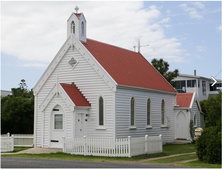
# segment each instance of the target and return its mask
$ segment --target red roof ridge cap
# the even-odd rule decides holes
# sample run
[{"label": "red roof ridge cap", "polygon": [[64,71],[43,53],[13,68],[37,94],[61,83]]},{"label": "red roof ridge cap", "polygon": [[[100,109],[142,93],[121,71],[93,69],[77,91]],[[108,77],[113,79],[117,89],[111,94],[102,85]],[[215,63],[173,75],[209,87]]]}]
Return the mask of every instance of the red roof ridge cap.
[{"label": "red roof ridge cap", "polygon": [[[86,39],[89,40],[97,42],[105,45],[110,45],[108,46],[114,47],[119,49],[126,50],[130,52],[132,52],[136,54],[142,54],[137,52],[136,52],[129,49],[127,49],[123,47],[116,46],[105,42],[101,42],[101,41],[88,38]],[[86,44],[87,46],[87,43]]]}]

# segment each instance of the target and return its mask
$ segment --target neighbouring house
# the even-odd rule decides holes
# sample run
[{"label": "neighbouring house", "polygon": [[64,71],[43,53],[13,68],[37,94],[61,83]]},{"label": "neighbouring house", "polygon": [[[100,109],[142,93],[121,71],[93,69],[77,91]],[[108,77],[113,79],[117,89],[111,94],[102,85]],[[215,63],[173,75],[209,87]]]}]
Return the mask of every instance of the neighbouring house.
[{"label": "neighbouring house", "polygon": [[1,96],[0,95],[1,98],[6,96],[11,95],[11,91],[5,90],[1,90],[1,94],[0,92]]},{"label": "neighbouring house", "polygon": [[[145,58],[139,53],[90,39],[86,38],[86,20],[83,13],[72,13],[67,22],[67,39],[50,64],[37,83],[34,88],[35,106],[34,135],[35,139],[34,143],[35,147],[62,147],[62,136],[68,138],[81,137],[85,136],[89,137],[116,138],[125,138],[130,135],[132,138],[139,137],[144,137],[145,135],[154,136],[162,135],[163,143],[169,142],[173,142],[176,137],[175,129],[178,119],[185,118],[187,123],[193,114],[191,112],[188,117],[187,113],[178,115],[178,111],[182,112],[186,109],[192,109],[191,103],[188,107],[183,108],[177,106],[177,92]],[[190,139],[187,134],[183,139]]]},{"label": "neighbouring house", "polygon": [[196,93],[199,100],[200,101],[205,100],[219,93],[217,92],[222,89],[222,81],[217,79],[217,83],[212,86],[213,82],[214,83],[213,79],[200,76],[197,76],[196,74],[196,70],[195,69],[194,74],[195,75],[178,74],[180,75],[173,80],[174,81],[176,82],[176,90],[180,93],[191,93],[195,92]]}]

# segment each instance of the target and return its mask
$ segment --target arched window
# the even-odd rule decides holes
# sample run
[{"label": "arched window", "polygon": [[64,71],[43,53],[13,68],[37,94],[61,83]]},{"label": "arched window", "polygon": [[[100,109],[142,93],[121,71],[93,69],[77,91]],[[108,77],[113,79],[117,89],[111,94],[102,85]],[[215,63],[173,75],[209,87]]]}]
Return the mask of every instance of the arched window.
[{"label": "arched window", "polygon": [[130,124],[131,126],[135,126],[135,100],[133,96],[131,99],[131,111],[130,120]]},{"label": "arched window", "polygon": [[152,100],[148,99],[147,104],[147,125],[151,125],[151,101]]},{"label": "arched window", "polygon": [[165,102],[166,101],[162,100],[161,107],[161,124],[164,125],[165,123]]},{"label": "arched window", "polygon": [[100,95],[99,102],[99,125],[104,125],[104,106],[103,99]]},{"label": "arched window", "polygon": [[82,20],[81,27],[82,31],[82,35],[84,35],[84,22]]},{"label": "arched window", "polygon": [[194,115],[194,125],[196,128],[197,124],[196,114],[196,112]]},{"label": "arched window", "polygon": [[75,25],[74,21],[72,21],[71,26],[71,33],[75,34]]}]

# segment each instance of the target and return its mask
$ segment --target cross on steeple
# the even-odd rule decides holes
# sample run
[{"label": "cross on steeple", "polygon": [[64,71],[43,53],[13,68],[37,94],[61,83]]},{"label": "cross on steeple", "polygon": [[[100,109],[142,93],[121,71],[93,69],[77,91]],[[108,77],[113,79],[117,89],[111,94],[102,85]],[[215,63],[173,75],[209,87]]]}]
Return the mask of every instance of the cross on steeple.
[{"label": "cross on steeple", "polygon": [[77,14],[79,9],[78,6],[75,7],[76,12]]}]

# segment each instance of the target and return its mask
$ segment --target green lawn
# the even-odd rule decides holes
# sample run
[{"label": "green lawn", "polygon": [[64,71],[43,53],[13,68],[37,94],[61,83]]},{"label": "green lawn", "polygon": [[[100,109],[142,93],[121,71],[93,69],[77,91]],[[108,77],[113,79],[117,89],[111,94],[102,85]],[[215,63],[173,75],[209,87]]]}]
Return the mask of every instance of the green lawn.
[{"label": "green lawn", "polygon": [[31,147],[14,147],[14,150],[9,152],[3,152],[6,153],[12,153],[21,151],[29,149]]},{"label": "green lawn", "polygon": [[159,153],[147,155],[142,155],[131,157],[132,158],[125,157],[119,158],[121,157],[111,157],[113,158],[107,157],[89,156],[77,155],[73,155],[60,152],[47,154],[19,154],[1,155],[4,156],[16,157],[33,158],[37,158],[54,159],[73,160],[83,161],[87,161],[114,162],[114,161],[117,162],[136,161],[150,158],[157,157],[168,156],[168,155],[184,153],[193,152],[195,151],[195,145],[193,144],[165,144],[167,145],[163,145],[163,153]]},{"label": "green lawn", "polygon": [[199,160],[195,160],[197,161],[187,162],[189,163],[185,163],[175,164],[178,166],[190,167],[195,168],[221,168],[222,166],[219,164],[211,164],[205,163]]}]

